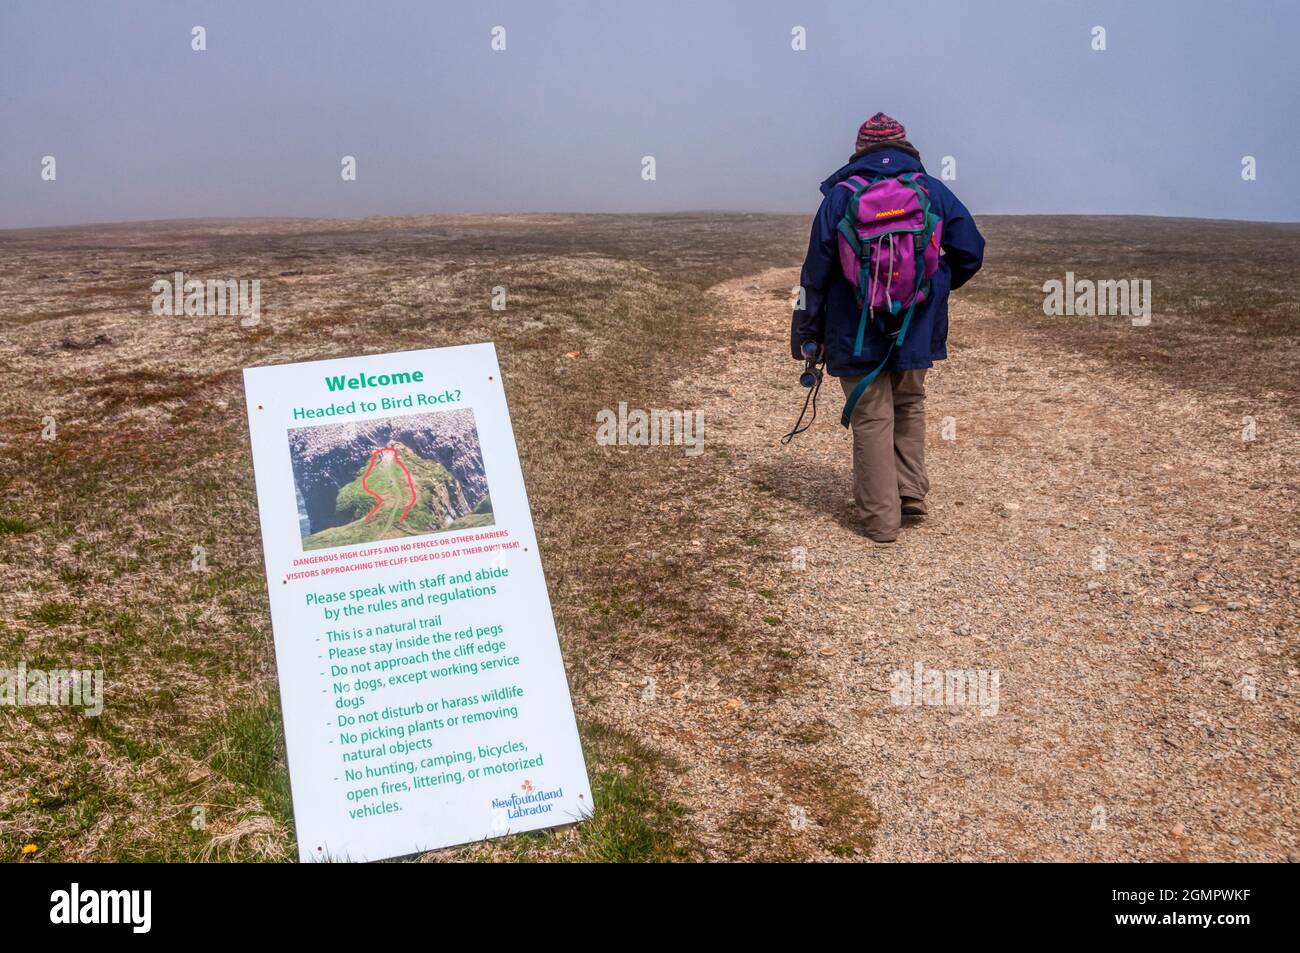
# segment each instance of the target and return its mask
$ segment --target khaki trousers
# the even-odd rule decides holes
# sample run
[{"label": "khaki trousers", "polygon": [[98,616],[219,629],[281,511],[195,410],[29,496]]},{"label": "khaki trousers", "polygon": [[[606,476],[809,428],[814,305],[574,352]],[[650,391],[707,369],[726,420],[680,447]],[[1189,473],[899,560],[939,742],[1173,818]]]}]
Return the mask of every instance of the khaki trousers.
[{"label": "khaki trousers", "polygon": [[[924,462],[925,437],[924,386],[925,368],[883,373],[872,382],[856,404],[850,419],[853,441],[854,501],[868,537],[887,542],[896,538],[901,524],[900,496],[924,500],[930,488]],[[862,377],[844,377],[840,379],[846,398]]]}]

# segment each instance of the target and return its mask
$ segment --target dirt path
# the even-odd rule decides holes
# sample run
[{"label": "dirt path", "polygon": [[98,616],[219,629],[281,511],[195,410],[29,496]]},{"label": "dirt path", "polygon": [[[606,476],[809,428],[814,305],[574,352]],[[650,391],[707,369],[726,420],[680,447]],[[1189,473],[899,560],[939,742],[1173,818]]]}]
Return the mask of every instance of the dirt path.
[{"label": "dirt path", "polygon": [[[728,731],[727,684],[682,685],[668,706],[629,705],[629,721],[689,766],[679,789],[712,852],[736,857],[737,805],[763,799],[770,824],[785,801],[791,828],[781,840],[793,856],[843,856],[811,834],[829,818],[856,810],[876,824],[871,859],[1295,859],[1300,846],[1298,803],[1295,499],[1284,491],[1298,440],[1282,421],[1261,421],[1258,440],[1242,443],[1241,410],[1164,383],[1126,384],[1086,357],[1047,353],[970,304],[955,304],[953,357],[928,376],[930,517],[890,547],[874,547],[856,534],[848,485],[849,436],[838,426],[839,388],[828,379],[816,427],[786,448],[776,443],[798,412],[797,364],[784,357],[793,269],[726,282],[714,289],[717,321],[749,329],[743,342],[678,387],[679,406],[704,408],[708,453],[726,454],[729,484],[710,494],[753,508],[785,550],[806,549],[806,568],[798,570],[783,552],[779,638],[809,676],[795,696],[744,704],[746,717]],[[891,672],[912,672],[922,669],[982,670],[998,677],[997,705],[899,705],[891,703]],[[796,775],[821,765],[840,774],[835,806],[818,803],[825,786],[801,785]],[[951,417],[956,439],[942,439],[942,419]],[[725,533],[725,508],[706,519]]]},{"label": "dirt path", "polygon": [[[375,451],[366,472],[362,478],[362,489],[377,501],[365,519],[369,520],[382,512],[382,529],[378,538],[385,538],[390,531],[404,520],[409,510],[416,502],[416,496],[409,472],[399,458],[395,449],[385,447]],[[367,483],[367,479],[374,481],[382,492],[378,492]]]}]

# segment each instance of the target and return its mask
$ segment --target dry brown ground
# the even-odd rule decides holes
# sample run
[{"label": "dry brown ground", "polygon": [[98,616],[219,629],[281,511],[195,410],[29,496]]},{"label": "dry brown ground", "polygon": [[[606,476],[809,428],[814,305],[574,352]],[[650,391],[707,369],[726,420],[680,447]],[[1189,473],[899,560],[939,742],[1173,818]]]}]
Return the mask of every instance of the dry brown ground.
[{"label": "dry brown ground", "polygon": [[[954,300],[952,356],[930,375],[932,516],[885,550],[857,537],[848,501],[848,446],[831,383],[815,430],[780,448],[802,395],[785,348],[793,270],[762,270],[799,259],[806,222],[786,217],[687,215],[474,217],[316,222],[163,223],[0,234],[0,446],[5,458],[0,535],[0,664],[104,666],[109,683],[106,714],[90,721],[61,711],[0,709],[0,856],[37,844],[35,859],[281,859],[294,853],[239,367],[486,340],[497,343],[601,820],[559,833],[439,854],[494,859],[1288,858],[1297,845],[1297,706],[1296,277],[1291,231],[1143,220],[990,220],[987,269]],[[1036,286],[1072,263],[1091,277],[1157,276],[1155,331],[1137,338],[1124,320],[1046,321]],[[196,277],[261,277],[265,324],[152,316],[149,283],[179,268]],[[596,411],[619,405],[704,410],[706,452],[596,445]],[[999,671],[999,714],[889,704],[890,672],[923,666]],[[1213,255],[1258,242],[1224,293]],[[495,284],[510,288],[506,313],[487,307]],[[190,572],[194,544],[207,547],[210,572]],[[1184,279],[1170,250],[1206,266]],[[58,419],[58,440],[39,440],[42,416]],[[1242,416],[1258,420],[1258,440],[1241,442]],[[941,441],[937,423],[951,415],[957,440]],[[191,829],[193,808],[206,808],[208,828]],[[1091,568],[1096,546],[1108,554],[1104,573]],[[807,549],[806,569],[791,568],[796,546]]]},{"label": "dry brown ground", "polygon": [[[806,778],[782,770],[797,749],[799,764],[834,767],[842,810],[851,791],[862,814],[878,814],[872,859],[1294,860],[1300,847],[1297,722],[1295,429],[1282,394],[1246,397],[1226,385],[1208,393],[1149,376],[1127,380],[1103,360],[1045,343],[1002,315],[964,300],[955,304],[953,357],[929,376],[931,516],[890,547],[871,546],[856,532],[849,499],[847,434],[838,426],[838,387],[829,381],[818,426],[785,449],[775,441],[797,409],[794,363],[783,359],[794,270],[781,268],[716,286],[716,321],[747,332],[711,366],[678,382],[679,401],[705,408],[710,450],[731,462],[698,534],[724,532],[737,516],[759,516],[783,549],[807,548],[806,568],[755,574],[752,586],[776,591],[782,646],[800,661],[801,689],[761,702],[731,703],[727,676],[693,680],[676,672],[671,658],[651,673],[657,682],[653,703],[615,689],[602,697],[602,708],[689,767],[674,793],[695,811],[714,855],[736,856],[735,809],[760,804],[769,825],[784,803],[791,822],[781,837],[793,856],[844,854],[819,834],[838,812]],[[999,671],[1000,709],[989,718],[970,707],[899,707],[889,701],[890,672],[924,667]],[[1245,413],[1258,419],[1258,438],[1248,445],[1240,438]],[[951,415],[957,439],[942,441],[937,424]],[[1093,567],[1096,547],[1106,549],[1105,571]]]},{"label": "dry brown ground", "polygon": [[[713,591],[722,583],[741,594],[744,565],[725,566],[704,549],[650,566],[638,557],[635,540],[647,529],[670,545],[691,533],[708,490],[698,479],[723,461],[687,467],[667,450],[627,454],[595,444],[597,408],[658,405],[666,380],[693,348],[711,283],[791,257],[802,224],[776,217],[689,215],[444,217],[341,221],[164,222],[0,233],[0,576],[0,666],[103,668],[106,711],[91,720],[66,709],[0,707],[0,857],[8,859],[280,859],[293,856],[293,831],[239,368],[249,366],[491,340],[496,341],[599,810],[596,821],[553,835],[521,837],[447,855],[612,860],[672,859],[696,853],[691,825],[661,791],[674,765],[608,724],[586,693],[621,659],[674,652],[704,665],[716,646],[743,633],[733,617],[708,610]],[[257,278],[262,282],[263,323],[249,330],[232,317],[170,317],[151,314],[151,283],[178,270],[192,277]],[[497,285],[509,288],[505,312],[489,307]],[[206,548],[206,572],[191,571],[195,545]],[[55,440],[40,439],[46,416],[58,422]],[[205,811],[206,827],[193,827],[193,811]]]}]

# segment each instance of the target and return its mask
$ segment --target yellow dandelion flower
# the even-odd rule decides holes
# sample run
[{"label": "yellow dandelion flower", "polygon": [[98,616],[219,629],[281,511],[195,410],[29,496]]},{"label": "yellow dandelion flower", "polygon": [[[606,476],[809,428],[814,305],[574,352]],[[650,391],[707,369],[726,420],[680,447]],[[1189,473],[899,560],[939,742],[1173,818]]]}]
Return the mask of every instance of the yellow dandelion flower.
[{"label": "yellow dandelion flower", "polygon": [[39,805],[42,800],[36,797],[32,797],[30,800],[31,804],[35,805]]},{"label": "yellow dandelion flower", "polygon": [[37,845],[28,843],[22,849],[23,855],[29,855],[35,853],[38,849]]}]

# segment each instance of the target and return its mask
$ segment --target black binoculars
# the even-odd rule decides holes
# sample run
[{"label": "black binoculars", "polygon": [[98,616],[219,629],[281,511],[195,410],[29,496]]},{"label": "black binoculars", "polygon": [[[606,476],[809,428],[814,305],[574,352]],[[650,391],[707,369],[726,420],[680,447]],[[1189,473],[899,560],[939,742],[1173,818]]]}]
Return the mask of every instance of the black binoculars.
[{"label": "black binoculars", "polygon": [[800,377],[800,385],[805,388],[811,388],[820,383],[823,372],[820,366],[820,347],[815,341],[805,341],[801,347],[801,352],[805,360],[805,368]]}]

